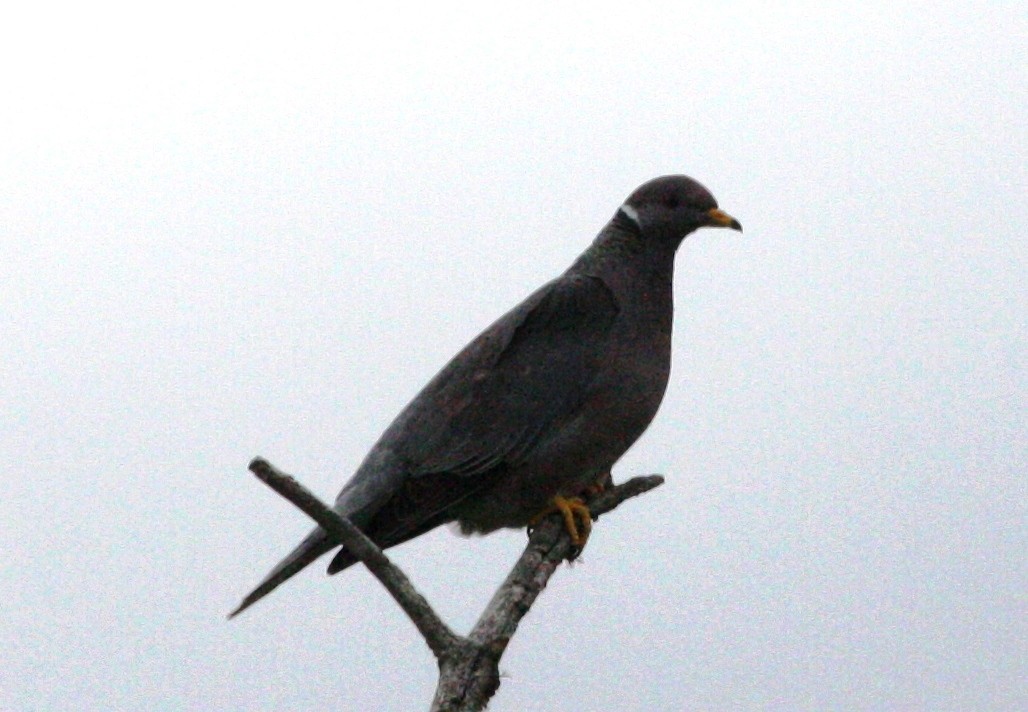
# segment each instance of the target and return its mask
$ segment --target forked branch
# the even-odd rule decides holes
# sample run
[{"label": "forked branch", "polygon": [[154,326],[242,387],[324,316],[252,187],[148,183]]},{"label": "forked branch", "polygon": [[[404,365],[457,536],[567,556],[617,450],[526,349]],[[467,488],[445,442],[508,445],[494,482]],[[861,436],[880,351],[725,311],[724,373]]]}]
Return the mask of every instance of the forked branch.
[{"label": "forked branch", "polygon": [[[261,480],[308,515],[331,536],[361,560],[398,603],[420,632],[438,660],[440,676],[432,707],[433,712],[470,711],[482,710],[499,687],[499,662],[519,624],[562,561],[574,558],[578,553],[559,516],[547,517],[532,531],[526,548],[468,636],[457,635],[445,624],[406,576],[360,529],[328,507],[292,477],[280,471],[262,458],[255,458],[248,468]],[[626,500],[644,493],[663,483],[663,476],[651,475],[634,478],[607,489],[587,502],[594,519],[614,509]]]}]

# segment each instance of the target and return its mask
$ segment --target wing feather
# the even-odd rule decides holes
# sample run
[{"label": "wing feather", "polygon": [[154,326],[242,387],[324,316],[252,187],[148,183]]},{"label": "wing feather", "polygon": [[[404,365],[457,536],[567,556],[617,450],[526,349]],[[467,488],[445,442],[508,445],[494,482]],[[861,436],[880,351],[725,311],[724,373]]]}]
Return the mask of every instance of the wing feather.
[{"label": "wing feather", "polygon": [[[605,359],[608,335],[618,313],[618,305],[610,289],[598,277],[568,274],[542,288],[473,341],[425,388],[383,436],[377,447],[386,448],[404,463],[405,475],[369,520],[366,531],[381,546],[393,546],[449,519],[446,511],[489,486],[509,468],[520,464],[544,435],[575,415]],[[340,552],[328,570],[334,572],[353,562],[346,550]]]},{"label": "wing feather", "polygon": [[515,465],[554,422],[575,412],[603,361],[608,333],[619,309],[612,293],[599,278],[575,274],[553,282],[517,322],[491,363],[478,365],[473,373],[450,386],[456,390],[463,388],[466,394],[458,399],[461,406],[451,414],[444,426],[433,430],[434,437],[414,441],[409,457],[412,476],[429,476],[435,473],[451,473],[472,476],[504,464]]}]

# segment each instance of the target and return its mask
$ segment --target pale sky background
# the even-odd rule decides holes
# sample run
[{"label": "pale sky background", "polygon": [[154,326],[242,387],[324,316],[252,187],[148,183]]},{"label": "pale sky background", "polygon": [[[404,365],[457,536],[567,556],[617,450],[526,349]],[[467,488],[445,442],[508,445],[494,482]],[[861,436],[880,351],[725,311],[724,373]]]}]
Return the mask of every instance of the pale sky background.
[{"label": "pale sky background", "polygon": [[[3,495],[0,499],[0,710],[425,710],[437,679],[434,659],[412,626],[363,568],[328,579],[320,562],[232,623],[224,615],[309,528],[307,518],[248,475],[246,463],[260,453],[330,501],[390,420],[447,359],[489,322],[573,261],[636,185],[662,173],[688,173],[707,185],[747,232],[702,231],[685,242],[677,260],[674,371],[661,414],[614,474],[666,473],[667,485],[599,522],[581,564],[559,570],[509,648],[493,710],[1028,710],[1028,49],[1028,16],[1023,3],[722,3],[527,3],[496,9],[473,3],[258,6],[52,6],[6,11],[0,35],[0,380]],[[448,621],[466,632],[523,547],[523,531],[467,540],[441,529],[391,552]]]}]

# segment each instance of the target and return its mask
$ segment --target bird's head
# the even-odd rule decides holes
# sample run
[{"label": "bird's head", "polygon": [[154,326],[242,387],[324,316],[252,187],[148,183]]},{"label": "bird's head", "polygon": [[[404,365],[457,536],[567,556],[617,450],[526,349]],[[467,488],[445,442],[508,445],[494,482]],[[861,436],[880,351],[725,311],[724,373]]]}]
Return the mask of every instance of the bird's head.
[{"label": "bird's head", "polygon": [[619,226],[637,232],[644,237],[665,238],[677,242],[696,229],[703,227],[722,227],[742,231],[742,225],[734,218],[718,208],[717,201],[703,185],[685,175],[671,175],[654,179],[637,188],[619,209],[614,219]]}]

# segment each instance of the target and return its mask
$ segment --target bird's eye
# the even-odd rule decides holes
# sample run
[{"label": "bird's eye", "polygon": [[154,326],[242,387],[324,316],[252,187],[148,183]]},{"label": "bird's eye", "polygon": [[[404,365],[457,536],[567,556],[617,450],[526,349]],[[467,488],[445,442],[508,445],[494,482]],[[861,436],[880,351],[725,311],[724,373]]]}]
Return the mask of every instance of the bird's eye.
[{"label": "bird's eye", "polygon": [[679,199],[675,196],[670,196],[665,199],[665,206],[669,209],[676,209],[679,205]]}]

